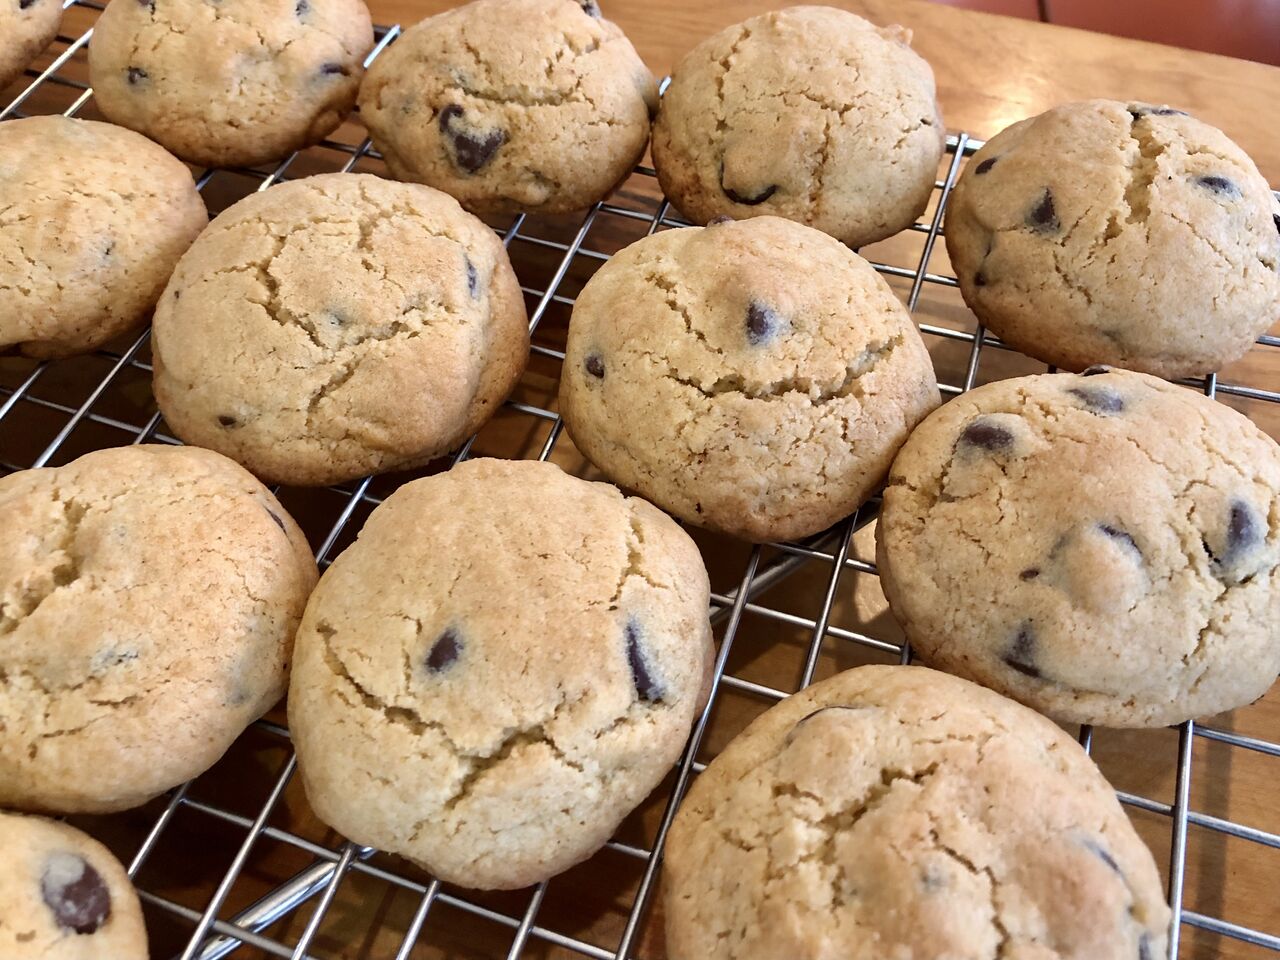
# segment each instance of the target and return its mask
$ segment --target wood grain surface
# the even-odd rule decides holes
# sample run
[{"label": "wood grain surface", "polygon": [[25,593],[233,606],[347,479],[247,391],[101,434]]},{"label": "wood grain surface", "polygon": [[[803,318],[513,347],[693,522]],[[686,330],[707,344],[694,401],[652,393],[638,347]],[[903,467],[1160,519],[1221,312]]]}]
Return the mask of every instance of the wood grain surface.
[{"label": "wood grain surface", "polygon": [[[1280,184],[1280,125],[1272,122],[1280,95],[1280,68],[908,0],[846,0],[836,3],[881,23],[898,22],[914,29],[914,45],[934,66],[948,128],[985,139],[1009,123],[1063,101],[1090,96],[1173,103],[1221,127],[1249,151],[1272,184]],[[141,889],[197,911],[204,908],[288,756],[281,737],[257,729],[245,736],[213,771],[196,781],[137,877]],[[733,641],[727,672],[740,680],[791,692],[798,685],[816,618],[833,580],[833,564],[819,558],[756,591]],[[1280,850],[1192,825],[1184,896],[1188,909],[1280,935]],[[611,949],[618,943],[644,862],[608,849],[552,883],[534,919],[539,927]],[[355,871],[340,886],[309,953],[325,960],[379,960],[394,957],[420,903],[419,893]],[[1280,759],[1197,738],[1190,791],[1192,810],[1280,834],[1280,806],[1274,800]],[[602,0],[606,14],[621,24],[659,77],[705,35],[773,5],[762,0]],[[415,960],[506,957],[514,932],[511,924],[465,911],[450,896],[519,918],[530,904],[528,891],[494,896],[446,889],[407,955]],[[875,575],[850,565],[836,573],[830,626],[843,633],[821,640],[818,677],[888,656],[847,639],[851,635],[900,640]],[[1093,754],[1116,787],[1167,805],[1174,800],[1177,731],[1098,731]],[[259,840],[220,914],[225,920],[316,860],[281,832]],[[67,419],[55,408],[24,402],[18,418],[0,420],[0,461],[28,465]],[[511,251],[522,283],[543,290],[562,255],[539,241],[571,240],[579,219],[531,223]],[[473,452],[479,455],[535,457],[548,438],[550,423],[507,409],[482,431]],[[707,761],[770,702],[739,685],[722,691],[699,758]],[[32,395],[75,407],[110,364],[92,356],[54,365]],[[126,368],[96,408],[118,422],[143,425],[155,410],[144,371]],[[75,820],[130,859],[163,806],[157,802],[131,814]],[[342,841],[313,818],[295,777],[267,825],[335,850]],[[345,500],[336,492],[284,490],[281,497],[318,546]],[[718,594],[729,594],[741,580],[749,549],[740,543],[696,532]],[[1280,695],[1274,692],[1248,709],[1208,720],[1215,727],[1280,741]],[[1258,960],[1275,953],[1184,926],[1181,958]],[[916,318],[955,330],[972,330],[973,318],[953,288],[925,285]],[[584,247],[607,255],[644,233],[646,221],[603,215],[592,228]],[[1280,350],[1256,351],[1224,373],[1222,379],[1280,389]],[[515,399],[554,411],[558,363],[536,356]],[[180,951],[192,924],[148,905],[147,918],[156,960]],[[368,0],[377,22],[410,24],[452,4],[438,0]],[[621,840],[646,847],[653,841],[669,782],[624,823]],[[129,441],[116,427],[95,421],[80,425],[54,462],[63,462],[88,449]],[[941,381],[960,383],[968,357],[968,345],[938,337],[927,338]],[[906,233],[863,251],[871,259],[912,266],[921,255],[922,234]],[[1168,816],[1128,809],[1166,873],[1171,830]],[[1045,369],[1017,354],[984,350],[978,382]],[[659,902],[644,917],[635,957],[664,960]],[[654,181],[637,175],[612,200],[621,207],[652,212],[656,203]],[[535,343],[562,349],[569,305],[554,301],[536,332]],[[219,173],[205,193],[215,210],[254,188],[256,181]],[[309,904],[263,933],[292,946],[312,913]],[[552,460],[580,476],[595,476],[563,434],[554,447]],[[569,267],[561,292],[572,298],[600,261],[578,256]],[[520,956],[550,960],[581,956],[536,934]],[[31,113],[65,109],[78,91],[49,88],[31,101]],[[1280,406],[1254,402],[1237,405],[1280,438]],[[0,385],[14,387],[31,371],[29,362],[0,359]],[[305,153],[289,175],[335,168],[334,157]],[[873,524],[853,536],[851,557],[873,561]],[[373,862],[420,884],[429,879],[393,857]],[[65,32],[74,36],[93,22],[91,11],[76,9]],[[362,504],[336,546],[346,546],[372,507]],[[370,491],[383,496],[405,476],[377,480]],[[950,270],[940,243],[929,268],[944,274]],[[352,122],[337,137],[358,144],[363,132]],[[760,562],[769,568],[786,556],[769,547]],[[246,946],[233,957],[266,958],[264,950]],[[357,169],[383,173],[379,163],[363,159]],[[83,79],[82,57],[66,73]],[[909,281],[890,280],[905,299]],[[829,554],[837,545],[830,537],[820,545]]]}]

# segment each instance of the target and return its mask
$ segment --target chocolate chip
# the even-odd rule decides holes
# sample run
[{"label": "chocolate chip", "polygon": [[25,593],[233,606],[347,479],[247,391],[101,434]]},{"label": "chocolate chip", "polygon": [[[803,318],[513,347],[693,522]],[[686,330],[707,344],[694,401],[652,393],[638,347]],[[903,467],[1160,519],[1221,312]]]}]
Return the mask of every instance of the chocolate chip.
[{"label": "chocolate chip", "polygon": [[1051,191],[1047,187],[1038,203],[1027,214],[1026,223],[1037,232],[1057,232],[1060,228],[1060,223],[1057,216]]},{"label": "chocolate chip", "polygon": [[173,289],[173,299],[175,302],[181,299],[181,291],[178,289]]},{"label": "chocolate chip", "polygon": [[456,631],[452,628],[448,628],[437,638],[428,653],[425,664],[429,672],[438,673],[450,667],[458,658],[461,648],[461,643]]},{"label": "chocolate chip", "polygon": [[295,7],[295,15],[300,18],[309,13],[310,9],[309,0],[298,0]]},{"label": "chocolate chip", "polygon": [[783,325],[782,317],[771,308],[753,299],[749,303],[745,321],[748,341],[752,346],[758,346],[774,338]]},{"label": "chocolate chip", "polygon": [[[139,5],[150,12],[154,13],[155,9],[155,0],[138,0]],[[31,4],[32,0],[23,0],[19,7],[24,7]]]},{"label": "chocolate chip", "polygon": [[1184,116],[1190,115],[1185,111],[1165,106],[1149,110],[1152,115],[1165,116],[1175,115]]},{"label": "chocolate chip", "polygon": [[287,534],[287,530],[283,519],[268,508],[266,511],[270,517],[281,530]]},{"label": "chocolate chip", "polygon": [[754,195],[743,195],[724,185],[724,170],[722,162],[720,169],[720,184],[722,192],[733,202],[741,205],[754,206],[763,203],[775,194],[778,185],[770,185]]},{"label": "chocolate chip", "polygon": [[722,214],[714,217],[709,220],[706,225],[708,227],[731,222],[735,222],[735,218],[726,214]]},{"label": "chocolate chip", "polygon": [[599,379],[603,379],[605,375],[605,366],[603,360],[598,354],[592,353],[585,358],[585,368],[590,375]]},{"label": "chocolate chip", "polygon": [[333,62],[323,64],[320,70],[321,75],[340,75],[345,76],[349,75],[348,68],[341,64]]},{"label": "chocolate chip", "polygon": [[470,296],[474,299],[479,299],[479,279],[477,270],[473,262],[464,253],[468,289]]},{"label": "chocolate chip", "polygon": [[1118,864],[1110,853],[1102,843],[1090,838],[1084,838],[1081,843],[1093,854],[1101,860],[1113,871],[1118,874],[1123,875]]},{"label": "chocolate chip", "polygon": [[1020,579],[1024,581],[1030,581],[1039,577],[1041,573],[1041,569],[1034,567],[1023,570],[1019,575]]},{"label": "chocolate chip", "polygon": [[131,85],[136,85],[147,79],[149,75],[144,69],[130,66],[127,70],[127,82]]},{"label": "chocolate chip", "polygon": [[111,897],[105,882],[99,873],[81,857],[75,854],[60,852],[49,855],[41,880],[42,899],[52,912],[59,927],[82,935],[95,933],[111,915]]},{"label": "chocolate chip", "polygon": [[1086,377],[1109,373],[1113,370],[1111,367],[1099,364],[1100,365],[1092,365],[1083,370],[1080,375]]},{"label": "chocolate chip", "polygon": [[1278,233],[1280,233],[1280,214],[1272,214],[1273,222],[1276,228]]},{"label": "chocolate chip", "polygon": [[1154,960],[1151,949],[1149,935],[1144,932],[1140,934],[1138,944],[1138,960]]},{"label": "chocolate chip", "polygon": [[1087,408],[1094,412],[1111,414],[1121,412],[1126,408],[1122,397],[1114,391],[1103,387],[1073,387],[1066,391],[1081,400]]},{"label": "chocolate chip", "polygon": [[664,692],[662,686],[651,674],[640,647],[640,627],[634,619],[629,619],[625,628],[626,653],[635,689],[640,699],[649,702],[661,701]]},{"label": "chocolate chip", "polygon": [[1124,546],[1132,550],[1141,557],[1141,552],[1134,539],[1128,532],[1111,525],[1104,523],[1099,523],[1097,527],[1099,531],[1111,539]]},{"label": "chocolate chip", "polygon": [[989,157],[978,164],[975,168],[975,175],[985,175],[996,163],[999,157]]},{"label": "chocolate chip", "polygon": [[439,128],[452,148],[451,152],[453,161],[457,166],[469,173],[475,173],[489,162],[497,151],[508,139],[504,130],[492,130],[479,135],[452,129],[454,122],[462,117],[464,111],[460,105],[450,104],[442,108],[439,115]]},{"label": "chocolate chip", "polygon": [[237,425],[237,419],[228,415],[219,415],[217,419],[220,425],[228,428]]},{"label": "chocolate chip", "polygon": [[1229,566],[1235,563],[1241,556],[1264,541],[1264,532],[1251,505],[1241,500],[1233,500],[1230,506],[1223,556],[1217,557],[1210,552],[1211,557],[1219,566]]},{"label": "chocolate chip", "polygon": [[986,417],[978,417],[971,421],[962,432],[959,439],[961,444],[989,451],[1004,451],[1012,448],[1014,441],[1013,433],[1005,427],[992,422]]},{"label": "chocolate chip", "polygon": [[597,19],[601,19],[601,11],[595,0],[579,0],[579,3],[583,10],[590,16]]},{"label": "chocolate chip", "polygon": [[979,271],[974,274],[973,281],[974,286],[979,287],[987,286],[987,281],[984,274]]},{"label": "chocolate chip", "polygon": [[1240,191],[1236,184],[1230,179],[1216,175],[1197,176],[1195,182],[1216,194],[1227,197],[1240,197]]},{"label": "chocolate chip", "polygon": [[1034,678],[1040,678],[1041,674],[1039,669],[1034,665],[1034,637],[1029,624],[1024,624],[1019,630],[1011,646],[1003,656],[1004,663],[1015,670],[1027,676]]}]

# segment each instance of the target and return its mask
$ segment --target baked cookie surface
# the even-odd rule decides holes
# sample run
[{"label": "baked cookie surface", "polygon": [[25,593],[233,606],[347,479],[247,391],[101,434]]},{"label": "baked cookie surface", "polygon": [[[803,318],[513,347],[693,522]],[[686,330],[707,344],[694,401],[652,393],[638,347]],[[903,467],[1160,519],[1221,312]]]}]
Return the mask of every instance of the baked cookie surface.
[{"label": "baked cookie surface", "polygon": [[652,76],[619,28],[602,17],[595,0],[475,0],[414,25],[374,62],[360,91],[360,115],[395,178],[426,183],[456,197],[467,209],[484,213],[564,213],[591,206],[628,175],[645,150],[658,93]]},{"label": "baked cookie surface", "polygon": [[153,338],[155,396],[167,422],[183,440],[223,452],[268,481],[307,485],[326,484],[425,462],[451,449],[489,418],[518,380],[528,357],[528,330],[523,298],[503,245],[493,231],[439,191],[362,174],[327,174],[280,184],[241,200],[218,217],[180,263],[156,311]]},{"label": "baked cookie surface", "polygon": [[923,212],[932,191],[945,140],[930,65],[909,48],[910,32],[896,26],[880,28],[849,12],[822,6],[798,6],[758,16],[726,29],[697,45],[676,68],[662,99],[653,133],[652,156],[664,193],[696,224],[716,217],[781,216],[813,226],[856,248],[906,229]]},{"label": "baked cookie surface", "polygon": [[49,116],[4,121],[0,126],[0,330],[0,350],[43,359],[87,352],[143,323],[178,260],[208,221],[206,209],[186,166],[146,138],[111,124]]},{"label": "baked cookie surface", "polygon": [[476,460],[402,487],[373,512],[357,540],[328,569],[310,602],[299,635],[289,699],[290,727],[310,805],[320,818],[350,838],[408,858],[446,881],[477,888],[518,888],[549,877],[589,857],[670,770],[706,697],[712,654],[706,572],[694,543],[673,521],[642,500],[624,498],[613,486],[573,479],[547,463]]},{"label": "baked cookie surface", "polygon": [[596,272],[575,301],[561,381],[560,409],[576,446],[615,482],[638,492],[684,520],[753,540],[792,539],[819,532],[855,510],[882,480],[908,432],[940,402],[931,360],[905,308],[868,263],[819,231],[774,216],[659,232],[625,248]]},{"label": "baked cookie surface", "polygon": [[123,867],[104,846],[70,825],[38,817],[0,813],[0,848],[4,853],[4,869],[0,873],[0,956],[14,960],[148,960],[148,947],[139,901]]},{"label": "baked cookie surface", "polygon": [[0,526],[11,546],[0,558],[0,806],[55,812],[110,812],[138,805],[210,767],[249,723],[261,716],[284,693],[293,634],[317,571],[304,536],[268,490],[239,466],[213,452],[191,448],[136,446],[92,452],[65,466],[22,471],[0,479]]},{"label": "baked cookie surface", "polygon": [[1169,913],[1153,858],[1124,815],[1114,793],[1083,750],[1049,720],[965,681],[919,667],[866,666],[841,673],[780,702],[748,727],[698,777],[674,820],[664,855],[667,955],[673,960],[779,960],[808,957],[878,960],[887,956],[1087,958],[1094,960],[1153,960],[1164,955]]},{"label": "baked cookie surface", "polygon": [[354,104],[363,73],[363,61],[374,44],[370,15],[362,0],[112,0],[98,19],[88,57],[97,105],[108,119],[152,138],[186,161],[207,166],[252,166],[282,159],[293,151],[315,143],[337,128]]},{"label": "baked cookie surface", "polygon": [[1101,362],[1171,378],[1209,373],[1242,356],[1280,317],[1280,205],[1250,158],[1221,131],[1174,108],[1097,100],[1063,105],[1009,127],[988,141],[969,161],[947,203],[945,231],[947,247],[966,302],[994,334],[1028,355],[1072,371]]},{"label": "baked cookie surface", "polygon": [[973,679],[1064,721],[1131,727],[1163,726],[1248,704],[1268,690],[1280,667],[1280,448],[1245,417],[1205,396],[1143,374],[1094,368],[1083,375],[1047,374],[987,384],[954,399],[919,426],[894,463],[885,492],[878,532],[879,571],[893,612],[923,661]]},{"label": "baked cookie surface", "polygon": [[63,8],[61,0],[0,0],[0,91],[17,80],[26,68],[55,38],[61,21]]}]

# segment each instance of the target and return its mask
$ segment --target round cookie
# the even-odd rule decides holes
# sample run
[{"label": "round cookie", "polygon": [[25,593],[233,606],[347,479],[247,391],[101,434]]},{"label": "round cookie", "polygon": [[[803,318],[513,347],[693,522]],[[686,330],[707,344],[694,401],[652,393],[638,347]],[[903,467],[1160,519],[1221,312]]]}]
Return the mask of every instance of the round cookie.
[{"label": "round cookie", "polygon": [[310,602],[299,633],[289,700],[290,727],[309,801],[319,818],[352,839],[408,858],[443,880],[472,888],[513,889],[543,880],[587,858],[606,842],[623,818],[667,775],[706,699],[712,656],[707,575],[695,545],[674,522],[644,501],[624,498],[612,485],[583,482],[546,463],[476,460],[401,487],[370,516],[356,542],[327,570]]},{"label": "round cookie", "polygon": [[0,813],[0,850],[4,851],[4,870],[0,872],[0,955],[9,960],[148,960],[147,938],[138,898],[124,868],[102,844],[66,824],[37,817]]},{"label": "round cookie", "polygon": [[946,404],[915,431],[894,463],[884,498],[878,533],[879,572],[890,606],[919,655],[932,665],[969,677],[1064,721],[1126,727],[1157,727],[1242,706],[1264,694],[1280,671],[1280,447],[1243,416],[1197,393],[1146,375],[1098,367],[1081,374],[1047,374],[987,384]]},{"label": "round cookie", "polygon": [[574,305],[560,389],[560,409],[576,446],[610,478],[687,521],[755,541],[793,539],[819,532],[854,511],[884,479],[894,455],[914,426],[939,404],[939,394],[930,358],[905,308],[871,266],[831,237],[786,219],[763,217],[656,233],[620,251],[591,278]]},{"label": "round cookie", "polygon": [[1102,362],[1172,378],[1209,373],[1242,356],[1280,316],[1280,205],[1250,158],[1219,130],[1173,108],[1097,100],[1063,105],[1001,131],[970,159],[947,203],[945,240],[965,301],[985,325],[1007,343],[1033,357],[1072,371]]},{"label": "round cookie", "polygon": [[468,209],[483,213],[559,213],[582,209],[603,198],[630,173],[644,151],[658,92],[652,76],[618,26],[602,18],[595,0],[476,0],[417,23],[374,62],[360,92],[360,114],[392,174],[399,179],[423,182],[455,196]]},{"label": "round cookie", "polygon": [[1127,820],[1111,788],[1079,745],[1043,717],[968,682],[919,667],[868,666],[846,671],[782,701],[751,724],[699,776],[677,814],[666,844],[665,879],[667,954],[672,960],[787,960],[791,958],[986,957],[1111,960],[1154,960],[1165,955],[1169,913],[1153,858]]},{"label": "round cookie", "polygon": [[305,538],[268,490],[237,465],[217,454],[193,448],[136,446],[92,452],[65,466],[23,471],[0,479],[0,523],[10,547],[0,554],[0,806],[54,812],[108,812],[136,806],[210,768],[239,734],[278,700],[284,690],[293,634],[317,574]]},{"label": "round cookie", "polygon": [[180,263],[154,315],[154,393],[167,422],[183,440],[220,451],[272,483],[327,484],[427,462],[460,443],[490,417],[517,382],[527,360],[529,338],[523,298],[503,245],[494,232],[437,190],[359,174],[329,174],[284,183],[245,198],[219,216]]},{"label": "round cookie", "polygon": [[15,352],[31,357],[47,358],[87,352],[143,323],[178,260],[208,221],[207,212],[187,167],[144,137],[109,124],[50,115],[0,123],[0,308],[0,353]]},{"label": "round cookie", "polygon": [[653,131],[652,156],[663,191],[687,217],[701,224],[721,214],[741,218],[773,214],[813,226],[856,248],[908,228],[927,207],[946,139],[929,64],[909,48],[910,31],[897,26],[880,28],[851,13],[826,6],[798,6],[757,16],[730,27],[700,43],[679,63],[665,92]]},{"label": "round cookie", "polygon": [[55,38],[61,21],[63,8],[61,0],[0,0],[0,91],[18,79],[26,68]]},{"label": "round cookie", "polygon": [[321,140],[338,127],[353,106],[364,71],[362,62],[375,43],[369,13],[363,0],[112,0],[98,20],[88,55],[97,105],[108,120],[147,135],[187,161],[206,166],[252,166],[274,161]]}]

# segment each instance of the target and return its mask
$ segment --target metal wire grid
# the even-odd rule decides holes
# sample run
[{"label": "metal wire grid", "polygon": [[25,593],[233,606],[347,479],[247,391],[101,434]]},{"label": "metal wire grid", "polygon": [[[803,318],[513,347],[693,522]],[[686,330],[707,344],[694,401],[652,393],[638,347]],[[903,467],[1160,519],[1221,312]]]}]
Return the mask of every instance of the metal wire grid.
[{"label": "metal wire grid", "polygon": [[[247,945],[274,957],[313,957],[309,951],[344,878],[359,873],[419,897],[394,957],[406,960],[417,945],[433,906],[446,905],[511,930],[508,960],[526,955],[526,947],[536,941],[585,957],[623,960],[634,953],[654,888],[668,827],[691,778],[704,768],[699,748],[724,690],[740,691],[770,705],[792,692],[733,675],[725,670],[745,614],[785,624],[809,634],[798,689],[813,681],[826,640],[849,643],[908,663],[908,647],[830,623],[842,573],[875,574],[875,565],[852,555],[852,534],[875,516],[879,501],[873,500],[831,531],[805,542],[752,547],[735,588],[713,595],[712,619],[721,634],[712,696],[677,764],[654,839],[645,847],[613,839],[605,849],[641,865],[640,878],[618,940],[602,945],[537,923],[551,880],[532,889],[522,910],[496,910],[432,879],[417,879],[371,861],[376,851],[344,842],[336,850],[269,823],[296,769],[286,729],[265,719],[254,726],[288,753],[253,818],[191,797],[187,783],[171,794],[129,863],[129,876],[137,876],[180,810],[192,810],[243,831],[244,837],[203,910],[194,909],[143,889],[139,893],[146,903],[193,925],[180,960],[223,958]],[[1182,908],[1188,825],[1280,851],[1280,835],[1189,809],[1192,747],[1196,737],[1280,759],[1280,744],[1188,722],[1178,729],[1175,788],[1172,804],[1120,791],[1124,805],[1170,819],[1169,894],[1174,919],[1168,956],[1178,958],[1181,927],[1186,925],[1280,953],[1280,936]],[[159,430],[161,418],[157,410],[143,425],[126,422],[99,409],[124,370],[151,371],[142,358],[150,334],[146,331],[121,352],[97,351],[107,369],[82,403],[74,406],[38,396],[34,390],[57,364],[37,363],[15,385],[0,384],[0,423],[27,408],[66,418],[53,438],[30,464],[0,461],[3,472],[49,464],[81,425],[91,424],[118,432],[122,443],[179,442]],[[584,244],[596,222],[612,217],[645,223],[649,234],[664,227],[685,225],[662,199],[650,211],[603,202],[590,209],[568,242],[532,235],[522,214],[501,232],[504,245],[529,244],[560,257],[542,287],[522,287],[534,303],[529,326],[535,332],[551,305],[572,306],[560,285],[576,261],[597,265],[610,256]],[[946,199],[964,159],[983,144],[962,134],[947,138],[948,160],[932,218],[911,228],[924,235],[922,252],[913,266],[875,262],[881,273],[911,281],[907,304],[913,312],[926,284],[956,287],[955,277],[928,270],[940,229]],[[223,919],[219,913],[261,839],[287,844],[313,858],[311,865],[236,915]],[[75,97],[63,113],[76,115],[92,97],[91,88],[61,72],[91,38],[90,28],[76,37],[58,37],[63,49],[14,101],[0,109],[0,120],[23,116],[22,107],[43,84],[69,88]],[[812,563],[829,570],[820,607],[812,619],[752,600]],[[944,394],[957,394],[974,387],[985,350],[1008,350],[978,325],[971,333],[921,322],[922,333],[966,344],[969,358],[959,384],[942,384]],[[381,502],[367,477],[352,488],[329,488],[343,499],[315,556],[324,567],[358,511]],[[1211,396],[1226,395],[1280,405],[1280,392],[1209,378],[1184,381]],[[507,407],[547,428],[538,459],[550,457],[563,426],[552,409],[510,400]],[[367,139],[356,146],[328,140],[313,150],[338,161],[328,167],[350,172],[363,157],[378,158]],[[297,941],[286,944],[261,932],[318,897]],[[297,154],[267,172],[226,170],[225,175],[256,178],[262,190],[285,177]],[[558,363],[563,351],[534,341],[533,354]],[[381,28],[371,62],[401,31]],[[1280,364],[1280,337],[1263,336],[1259,344]],[[64,6],[102,10],[101,2],[64,0]],[[454,464],[470,454],[474,436],[451,457]],[[1094,733],[1087,727],[1080,730],[1080,743],[1090,750]],[[205,171],[196,181],[203,191],[217,171]],[[653,178],[653,170],[640,166],[638,176]]]}]

